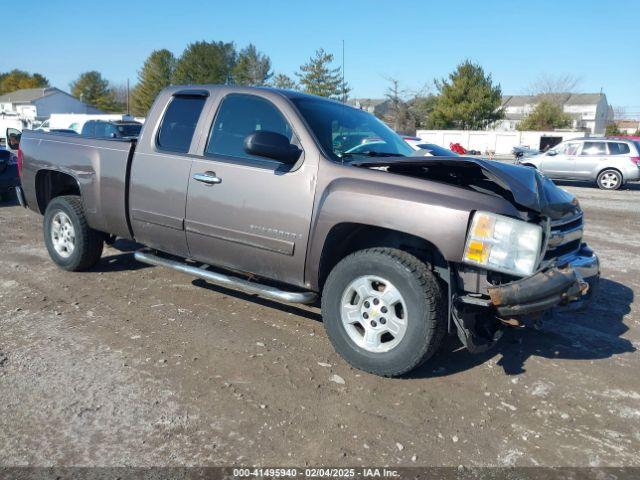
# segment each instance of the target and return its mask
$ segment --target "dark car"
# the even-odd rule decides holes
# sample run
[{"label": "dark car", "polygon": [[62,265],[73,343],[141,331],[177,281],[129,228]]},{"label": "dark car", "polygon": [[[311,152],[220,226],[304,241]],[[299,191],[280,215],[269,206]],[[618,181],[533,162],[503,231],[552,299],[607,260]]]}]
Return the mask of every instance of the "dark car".
[{"label": "dark car", "polygon": [[58,129],[50,129],[49,132],[52,133],[64,133],[69,134],[76,135],[79,133],[72,129],[66,129],[60,128]]},{"label": "dark car", "polygon": [[13,194],[15,187],[20,185],[20,181],[18,173],[17,158],[10,150],[2,149],[0,147],[0,200],[3,200]]},{"label": "dark car", "polygon": [[142,126],[142,124],[138,122],[128,121],[116,121],[90,120],[85,123],[80,135],[97,138],[136,138],[140,133]]}]

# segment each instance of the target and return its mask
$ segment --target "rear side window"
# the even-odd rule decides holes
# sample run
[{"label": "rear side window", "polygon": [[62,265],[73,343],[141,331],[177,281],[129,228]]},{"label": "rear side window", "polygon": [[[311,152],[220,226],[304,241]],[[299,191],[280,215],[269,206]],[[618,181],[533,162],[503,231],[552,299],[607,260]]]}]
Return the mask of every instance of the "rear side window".
[{"label": "rear side window", "polygon": [[620,143],[616,142],[616,143],[611,142],[607,144],[609,149],[609,154],[612,155],[619,155],[628,154],[630,153],[630,149],[628,144],[624,143]]},{"label": "rear side window", "polygon": [[157,139],[157,145],[159,149],[168,151],[184,153],[188,152],[196,126],[207,97],[199,96],[175,96],[171,101],[168,106],[163,117]]},{"label": "rear side window", "polygon": [[582,151],[582,155],[606,155],[606,148],[604,142],[585,142]]},{"label": "rear side window", "polygon": [[256,131],[268,131],[278,133],[288,138],[290,142],[294,143],[294,137],[291,127],[277,108],[269,101],[258,96],[239,94],[230,94],[224,99],[214,122],[205,152],[209,155],[221,155],[244,158],[256,158],[244,152],[244,140],[250,134]]}]

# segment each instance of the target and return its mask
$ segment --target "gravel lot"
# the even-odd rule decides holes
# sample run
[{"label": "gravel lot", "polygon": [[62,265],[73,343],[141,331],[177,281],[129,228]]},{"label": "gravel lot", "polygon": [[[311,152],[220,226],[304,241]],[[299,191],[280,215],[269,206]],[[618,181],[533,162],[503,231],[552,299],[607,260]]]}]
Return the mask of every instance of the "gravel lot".
[{"label": "gravel lot", "polygon": [[283,305],[208,285],[175,272],[136,263],[125,243],[106,250],[99,268],[87,273],[67,273],[56,268],[49,260],[41,238],[41,218],[9,202],[0,206],[0,465],[128,466],[195,465],[460,465],[640,466],[640,359],[636,351],[640,343],[640,316],[636,292],[640,292],[640,185],[612,193],[574,184],[566,187],[577,194],[586,213],[586,239],[602,257],[603,279],[595,304],[588,312],[561,316],[546,323],[542,331],[509,330],[497,348],[483,355],[470,355],[452,337],[431,363],[406,379],[383,379],[352,369],[332,351],[316,309]]}]

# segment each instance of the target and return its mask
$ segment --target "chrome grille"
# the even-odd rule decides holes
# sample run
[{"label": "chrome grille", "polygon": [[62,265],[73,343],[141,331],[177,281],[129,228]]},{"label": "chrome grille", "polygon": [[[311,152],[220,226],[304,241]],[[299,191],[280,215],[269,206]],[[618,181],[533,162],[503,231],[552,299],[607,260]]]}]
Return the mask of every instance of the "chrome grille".
[{"label": "chrome grille", "polygon": [[579,213],[556,220],[551,222],[550,234],[544,259],[547,260],[563,257],[575,253],[580,249],[583,233],[583,214]]}]

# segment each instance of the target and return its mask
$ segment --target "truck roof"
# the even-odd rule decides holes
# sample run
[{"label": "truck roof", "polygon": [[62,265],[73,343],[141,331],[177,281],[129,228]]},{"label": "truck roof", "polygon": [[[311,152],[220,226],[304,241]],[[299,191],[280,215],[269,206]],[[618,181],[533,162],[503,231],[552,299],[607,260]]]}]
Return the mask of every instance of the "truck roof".
[{"label": "truck roof", "polygon": [[306,98],[319,100],[337,103],[352,108],[354,107],[336,100],[328,98],[297,91],[271,87],[254,87],[230,85],[212,84],[205,84],[203,85],[177,85],[165,88],[165,90],[174,94],[179,93],[199,92],[200,94],[209,93],[222,90],[229,92],[247,93],[259,91],[264,92],[272,92],[289,99],[300,98]]}]

